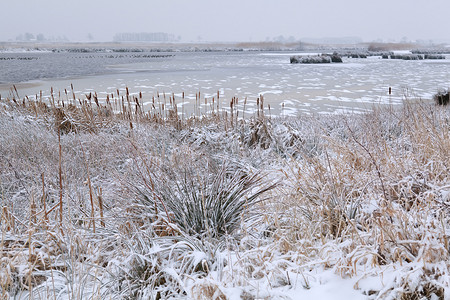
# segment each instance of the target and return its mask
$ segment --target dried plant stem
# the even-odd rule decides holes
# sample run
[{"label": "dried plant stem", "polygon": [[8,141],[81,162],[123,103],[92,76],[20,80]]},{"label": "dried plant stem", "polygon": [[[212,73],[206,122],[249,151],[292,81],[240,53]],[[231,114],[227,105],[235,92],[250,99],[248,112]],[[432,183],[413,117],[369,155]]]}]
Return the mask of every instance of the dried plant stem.
[{"label": "dried plant stem", "polygon": [[58,126],[58,134],[59,154],[59,209],[60,207],[59,214],[60,230],[63,235],[62,225],[63,213],[63,194],[62,175],[62,154],[61,139],[61,135],[60,126]]},{"label": "dried plant stem", "polygon": [[105,227],[103,211],[103,203],[102,190],[99,186],[98,191],[98,199],[100,214],[100,222],[101,226]]},{"label": "dried plant stem", "polygon": [[378,164],[371,152],[356,138],[355,134],[348,124],[347,120],[345,120],[345,123],[350,133],[353,140],[367,153],[371,160],[377,172],[378,178],[379,178],[383,193],[384,198],[385,202],[388,199],[382,176],[379,165]]},{"label": "dried plant stem", "polygon": [[44,173],[41,174],[42,184],[42,205],[44,213],[44,228],[46,228],[46,226],[48,223],[48,218],[46,204],[45,186]]},{"label": "dried plant stem", "polygon": [[30,209],[30,228],[36,225],[37,224],[36,219],[36,205],[34,197],[34,194],[31,194]]},{"label": "dried plant stem", "polygon": [[83,158],[84,160],[87,173],[87,179],[88,183],[90,200],[91,206],[91,211],[89,225],[92,221],[93,227],[93,231],[95,234],[96,230],[95,223],[94,206],[94,202],[93,191],[90,178],[89,172],[89,168],[85,152],[80,140],[80,146],[83,154]]}]

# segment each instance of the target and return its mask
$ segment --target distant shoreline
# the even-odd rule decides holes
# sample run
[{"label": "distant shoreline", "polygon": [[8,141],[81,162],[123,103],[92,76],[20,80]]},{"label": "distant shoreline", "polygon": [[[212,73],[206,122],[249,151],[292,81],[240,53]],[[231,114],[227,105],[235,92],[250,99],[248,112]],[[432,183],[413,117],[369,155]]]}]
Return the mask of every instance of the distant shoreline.
[{"label": "distant shoreline", "polygon": [[164,51],[169,52],[173,51],[177,52],[208,51],[283,51],[316,50],[320,51],[327,50],[340,50],[345,49],[364,50],[375,48],[384,51],[395,50],[428,49],[446,50],[450,52],[450,46],[445,44],[427,45],[412,43],[369,43],[347,44],[318,44],[304,43],[299,41],[290,43],[268,42],[231,42],[227,43],[223,42],[187,43],[161,43],[139,42],[66,42],[62,43],[52,42],[0,42],[0,52],[13,52],[56,51],[83,50],[95,52],[108,51],[134,51]]}]

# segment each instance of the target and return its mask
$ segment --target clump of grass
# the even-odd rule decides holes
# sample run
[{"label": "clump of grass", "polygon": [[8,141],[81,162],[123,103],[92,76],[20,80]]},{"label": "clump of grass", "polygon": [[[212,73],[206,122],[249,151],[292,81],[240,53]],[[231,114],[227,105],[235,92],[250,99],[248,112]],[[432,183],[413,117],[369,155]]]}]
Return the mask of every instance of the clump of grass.
[{"label": "clump of grass", "polygon": [[209,237],[216,239],[228,234],[234,233],[243,220],[248,220],[256,216],[252,211],[255,205],[261,201],[264,194],[275,188],[276,184],[270,183],[265,184],[264,176],[258,172],[253,173],[241,165],[235,165],[227,163],[219,164],[211,159],[194,156],[195,161],[187,161],[181,162],[182,157],[174,157],[175,164],[163,165],[149,165],[145,162],[140,162],[144,165],[136,167],[146,170],[142,173],[144,183],[140,188],[136,186],[139,199],[151,209],[155,208],[153,213],[164,212],[169,213],[166,217],[168,222],[173,222],[187,234],[198,238]]}]

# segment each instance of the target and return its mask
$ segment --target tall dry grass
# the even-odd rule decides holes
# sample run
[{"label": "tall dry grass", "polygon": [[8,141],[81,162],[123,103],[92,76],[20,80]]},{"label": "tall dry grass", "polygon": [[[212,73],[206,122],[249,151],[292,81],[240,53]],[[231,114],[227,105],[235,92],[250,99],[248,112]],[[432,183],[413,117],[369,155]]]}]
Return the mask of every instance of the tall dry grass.
[{"label": "tall dry grass", "polygon": [[[152,298],[176,297],[225,299],[238,289],[241,298],[278,297],[288,288],[300,290],[318,288],[316,275],[328,270],[353,282],[355,289],[370,299],[393,299],[449,298],[448,259],[449,243],[449,108],[408,101],[400,108],[375,108],[365,115],[305,116],[298,118],[270,118],[264,109],[243,120],[238,117],[238,110],[220,113],[214,101],[214,112],[198,113],[190,118],[166,110],[178,101],[169,96],[163,108],[163,94],[151,114],[141,109],[141,97],[119,92],[102,105],[94,93],[81,100],[74,95],[65,99],[36,100],[1,99],[0,108],[0,169],[1,241],[0,285],[2,298]],[[230,108],[240,105],[239,100],[231,99]],[[367,281],[378,283],[368,287]]]}]

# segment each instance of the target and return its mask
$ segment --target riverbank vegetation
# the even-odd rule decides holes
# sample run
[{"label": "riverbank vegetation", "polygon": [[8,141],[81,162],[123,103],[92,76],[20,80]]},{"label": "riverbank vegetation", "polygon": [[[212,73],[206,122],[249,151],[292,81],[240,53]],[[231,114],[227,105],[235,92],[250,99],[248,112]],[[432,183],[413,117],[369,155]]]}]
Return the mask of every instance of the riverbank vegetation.
[{"label": "riverbank vegetation", "polygon": [[301,296],[346,297],[354,299],[442,299],[450,297],[449,278],[450,143],[448,107],[405,99],[402,107],[376,108],[365,114],[323,115],[301,115],[294,118],[270,117],[262,99],[258,99],[258,108],[250,115],[239,114],[237,99],[220,99],[229,108],[226,112],[216,109],[219,99],[211,100],[209,109],[186,118],[178,111],[175,98],[168,97],[165,107],[157,104],[150,113],[143,110],[139,96],[119,94],[100,104],[95,93],[78,97],[68,92],[59,99],[30,100],[13,97],[0,100],[0,204],[1,208],[0,269],[1,299],[79,299],[83,298],[120,299],[157,299],[181,296],[196,299],[290,299]]}]

